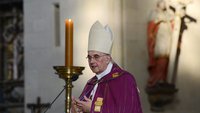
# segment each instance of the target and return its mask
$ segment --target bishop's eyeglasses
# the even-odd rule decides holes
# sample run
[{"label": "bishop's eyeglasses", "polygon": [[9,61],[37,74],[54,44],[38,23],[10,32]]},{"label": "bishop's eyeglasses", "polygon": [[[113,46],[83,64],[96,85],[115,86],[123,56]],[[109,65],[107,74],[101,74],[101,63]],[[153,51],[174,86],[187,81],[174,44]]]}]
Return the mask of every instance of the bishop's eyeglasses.
[{"label": "bishop's eyeglasses", "polygon": [[107,54],[101,55],[95,54],[92,56],[89,55],[85,58],[89,60],[87,61],[91,61],[93,58],[95,61],[99,61],[101,57],[106,56],[107,56]]}]

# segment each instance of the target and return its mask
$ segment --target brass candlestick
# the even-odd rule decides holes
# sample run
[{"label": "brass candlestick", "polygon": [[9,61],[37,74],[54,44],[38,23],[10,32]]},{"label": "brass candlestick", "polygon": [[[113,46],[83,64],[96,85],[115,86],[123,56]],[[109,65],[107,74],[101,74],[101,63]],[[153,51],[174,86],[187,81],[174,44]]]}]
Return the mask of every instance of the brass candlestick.
[{"label": "brass candlestick", "polygon": [[70,113],[71,105],[72,88],[73,88],[72,82],[78,79],[79,75],[81,75],[83,70],[84,70],[84,67],[72,66],[55,66],[53,68],[56,70],[56,74],[58,74],[60,78],[64,79],[66,83],[66,93],[65,97],[66,95],[65,106],[65,111],[66,113]]}]

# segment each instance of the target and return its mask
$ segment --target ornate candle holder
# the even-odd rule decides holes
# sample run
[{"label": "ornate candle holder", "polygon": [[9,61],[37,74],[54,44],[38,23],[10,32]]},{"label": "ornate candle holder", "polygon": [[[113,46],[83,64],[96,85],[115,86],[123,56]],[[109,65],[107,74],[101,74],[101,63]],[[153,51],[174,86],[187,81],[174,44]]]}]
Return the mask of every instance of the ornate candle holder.
[{"label": "ornate candle holder", "polygon": [[79,75],[81,75],[83,70],[84,70],[84,67],[72,66],[54,66],[52,67],[56,70],[56,74],[58,74],[60,78],[65,80],[66,84],[66,92],[65,109],[66,113],[70,113],[71,103],[72,89],[73,87],[72,82],[78,79]]}]

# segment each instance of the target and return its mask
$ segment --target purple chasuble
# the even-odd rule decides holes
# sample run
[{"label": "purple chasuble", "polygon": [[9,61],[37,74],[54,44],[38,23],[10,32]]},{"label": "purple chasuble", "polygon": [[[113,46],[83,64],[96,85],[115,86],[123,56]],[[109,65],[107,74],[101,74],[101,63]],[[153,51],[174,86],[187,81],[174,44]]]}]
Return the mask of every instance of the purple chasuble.
[{"label": "purple chasuble", "polygon": [[87,83],[82,93],[79,98],[80,100],[84,100],[83,99],[84,94],[86,96],[89,98],[90,94],[94,87],[97,82],[98,82],[98,86],[95,94],[93,99],[91,108],[90,113],[142,113],[142,111],[139,94],[138,95],[138,91],[135,79],[134,79],[133,75],[132,75],[126,71],[122,70],[118,65],[114,64],[113,65],[111,72],[109,73],[98,81],[97,80],[96,76],[90,79]]}]

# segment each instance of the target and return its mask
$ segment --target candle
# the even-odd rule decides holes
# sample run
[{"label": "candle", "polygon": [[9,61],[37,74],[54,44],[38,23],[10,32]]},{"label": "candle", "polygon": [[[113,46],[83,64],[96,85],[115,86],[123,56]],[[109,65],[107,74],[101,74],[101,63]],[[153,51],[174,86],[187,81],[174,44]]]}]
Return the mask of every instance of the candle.
[{"label": "candle", "polygon": [[73,66],[73,21],[70,19],[66,19],[65,22],[65,66]]}]

